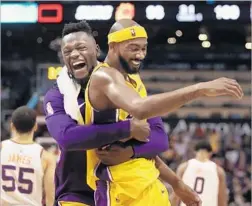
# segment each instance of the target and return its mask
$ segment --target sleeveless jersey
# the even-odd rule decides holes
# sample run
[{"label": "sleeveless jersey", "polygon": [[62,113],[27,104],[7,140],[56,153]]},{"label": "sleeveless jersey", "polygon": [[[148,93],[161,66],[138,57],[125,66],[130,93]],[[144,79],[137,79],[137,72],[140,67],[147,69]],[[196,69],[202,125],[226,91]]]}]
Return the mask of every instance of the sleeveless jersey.
[{"label": "sleeveless jersey", "polygon": [[[192,159],[188,161],[188,165],[184,173],[182,178],[183,182],[189,186],[196,191],[199,195],[202,201],[202,206],[218,206],[218,200],[219,180],[217,170],[217,166],[214,162],[210,161],[205,162],[201,162],[195,159]],[[180,206],[185,206],[182,202]]]},{"label": "sleeveless jersey", "polygon": [[1,143],[1,178],[2,176],[1,185],[1,206],[10,205],[19,205],[40,206],[42,205],[43,187],[43,168],[41,158],[41,154],[43,149],[40,145],[36,143],[30,144],[19,144],[14,142],[10,140],[6,140]]},{"label": "sleeveless jersey", "polygon": [[[89,160],[87,175],[87,181],[89,185],[93,188],[95,188],[95,182],[99,177],[99,179],[109,181],[116,184],[118,189],[118,193],[123,193],[135,198],[146,188],[151,184],[157,179],[159,175],[159,171],[156,169],[154,160],[149,160],[142,158],[133,159],[127,162],[123,163],[119,165],[107,167],[100,162],[95,153],[94,150],[88,150],[87,153]],[[131,115],[121,109],[111,109],[103,111],[97,111],[93,109],[89,100],[88,90],[89,82],[87,88],[85,92],[86,106],[85,120],[86,124],[91,123],[99,124],[103,124],[121,121],[131,117]],[[126,81],[127,85],[132,88],[142,97],[146,97],[147,95],[146,89],[140,78],[138,74],[134,75],[130,75],[129,78],[134,81]],[[101,63],[95,68],[93,72],[96,72],[100,67],[111,69],[107,63]],[[124,145],[120,141],[119,144]]]}]

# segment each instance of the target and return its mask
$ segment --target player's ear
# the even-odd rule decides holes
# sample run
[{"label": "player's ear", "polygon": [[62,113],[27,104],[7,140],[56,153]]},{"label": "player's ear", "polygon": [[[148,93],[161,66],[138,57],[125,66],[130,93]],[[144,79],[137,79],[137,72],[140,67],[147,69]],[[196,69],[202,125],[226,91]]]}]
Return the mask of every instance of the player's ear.
[{"label": "player's ear", "polygon": [[108,47],[109,45],[109,50],[113,50],[111,51],[115,50],[115,47],[116,45],[113,41],[112,43],[109,43]]},{"label": "player's ear", "polygon": [[15,128],[12,122],[10,122],[10,127],[11,131],[15,130]]},{"label": "player's ear", "polygon": [[34,133],[36,130],[37,132],[38,126],[37,122],[36,122],[33,128]]},{"label": "player's ear", "polygon": [[212,158],[213,154],[213,152],[209,152],[209,158]]},{"label": "player's ear", "polygon": [[98,58],[101,54],[101,50],[98,44],[96,44],[96,48],[97,56]]}]

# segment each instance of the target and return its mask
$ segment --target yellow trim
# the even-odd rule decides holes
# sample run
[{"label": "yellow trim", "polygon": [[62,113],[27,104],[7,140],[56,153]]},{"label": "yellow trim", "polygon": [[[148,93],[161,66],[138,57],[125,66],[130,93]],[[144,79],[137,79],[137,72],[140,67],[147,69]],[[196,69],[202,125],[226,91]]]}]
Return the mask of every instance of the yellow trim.
[{"label": "yellow trim", "polygon": [[74,202],[65,201],[61,201],[57,203],[59,203],[59,206],[90,206],[85,204],[84,203]]},{"label": "yellow trim", "polygon": [[122,30],[111,33],[108,36],[108,43],[115,42],[121,42],[132,39],[139,38],[148,38],[146,31],[144,28],[145,27],[137,26],[134,26],[130,27],[123,29]]},{"label": "yellow trim", "polygon": [[[87,184],[94,190],[96,190],[96,186],[95,182],[99,179],[94,175],[94,171],[96,167],[100,160],[98,158],[96,154],[94,149],[92,150],[87,150],[87,154],[86,152],[87,158]],[[85,92],[85,100],[86,104],[85,111],[85,124],[88,125],[93,123],[93,108],[89,100],[89,96],[88,95],[90,80],[89,81],[87,84]],[[100,63],[94,68],[93,72],[94,72],[96,71],[102,67],[107,67],[109,66],[105,63]]]}]

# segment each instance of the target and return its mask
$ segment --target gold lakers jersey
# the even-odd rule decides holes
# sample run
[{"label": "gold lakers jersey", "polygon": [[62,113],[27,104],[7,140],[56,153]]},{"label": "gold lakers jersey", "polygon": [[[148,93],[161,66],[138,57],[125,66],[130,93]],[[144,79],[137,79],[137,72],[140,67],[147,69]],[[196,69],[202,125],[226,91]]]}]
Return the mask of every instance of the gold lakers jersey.
[{"label": "gold lakers jersey", "polygon": [[[102,164],[97,157],[94,150],[88,150],[87,153],[87,158],[89,159],[87,167],[87,182],[91,188],[95,189],[95,181],[99,179],[106,180],[111,182],[111,188],[115,187],[115,184],[117,189],[113,191],[118,193],[125,194],[133,199],[138,197],[141,193],[146,188],[151,184],[157,179],[159,175],[159,171],[156,169],[154,160],[149,160],[142,158],[133,159],[127,162],[114,166],[110,166],[108,167]],[[120,121],[126,120],[130,116],[127,112],[120,109],[112,109],[104,111],[95,111],[92,107],[88,97],[88,85],[85,94],[86,105],[85,118],[85,123],[88,124],[94,123],[97,124],[103,124]],[[138,74],[134,75],[130,75],[129,78],[134,81],[129,81],[125,80],[128,86],[132,88],[142,97],[146,97],[147,95],[146,89],[140,78]],[[112,69],[105,63],[101,63],[95,68],[93,72],[96,72],[99,68],[104,67],[108,69]]]}]

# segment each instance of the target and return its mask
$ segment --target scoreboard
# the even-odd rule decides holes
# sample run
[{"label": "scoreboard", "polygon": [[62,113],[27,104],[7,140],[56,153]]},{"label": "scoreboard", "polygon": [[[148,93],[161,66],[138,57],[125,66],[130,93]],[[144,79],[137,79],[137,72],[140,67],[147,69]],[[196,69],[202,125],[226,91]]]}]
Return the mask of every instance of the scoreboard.
[{"label": "scoreboard", "polygon": [[137,21],[141,21],[150,22],[155,21],[155,23],[160,22],[221,22],[225,21],[234,22],[242,21],[249,22],[251,14],[251,3],[248,1],[235,2],[237,1],[183,1],[175,1],[171,2],[167,1],[146,1],[148,2],[138,1],[125,2],[111,1],[92,1],[55,2],[51,3],[49,2],[41,2],[19,3],[15,2],[11,3],[6,2],[2,2],[1,7],[1,23],[32,23],[55,24],[85,19],[91,21],[111,22],[119,19],[126,18],[133,19]]}]

